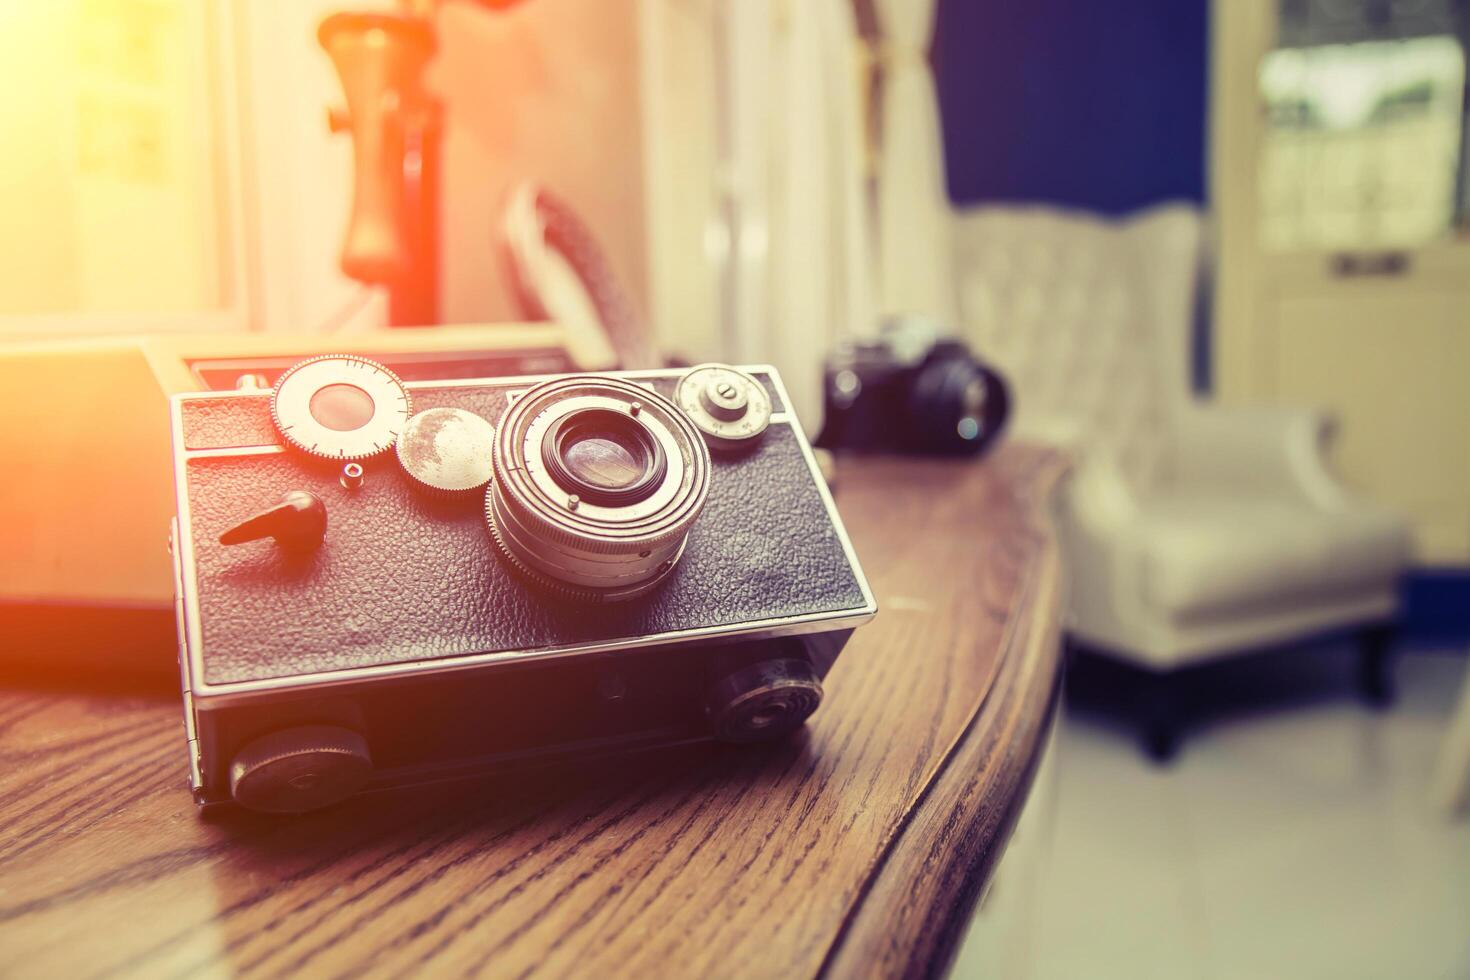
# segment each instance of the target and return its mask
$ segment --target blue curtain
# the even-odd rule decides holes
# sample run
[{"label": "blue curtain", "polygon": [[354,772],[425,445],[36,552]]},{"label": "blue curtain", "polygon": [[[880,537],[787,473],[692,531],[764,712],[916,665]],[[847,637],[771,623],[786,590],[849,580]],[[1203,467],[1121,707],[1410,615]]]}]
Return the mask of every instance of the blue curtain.
[{"label": "blue curtain", "polygon": [[1206,86],[1208,71],[1208,0],[940,0],[934,51],[950,196],[957,203],[1022,201],[1051,203],[1116,214],[1170,199],[1205,201]]}]

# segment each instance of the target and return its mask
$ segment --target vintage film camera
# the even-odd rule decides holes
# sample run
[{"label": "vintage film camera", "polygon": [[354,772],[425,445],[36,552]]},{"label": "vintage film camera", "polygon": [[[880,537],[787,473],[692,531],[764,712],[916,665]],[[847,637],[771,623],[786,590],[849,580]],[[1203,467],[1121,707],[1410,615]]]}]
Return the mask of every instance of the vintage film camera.
[{"label": "vintage film camera", "polygon": [[854,628],[872,618],[877,607],[775,370],[704,365],[691,369],[407,383],[373,360],[354,355],[310,358],[285,372],[271,390],[180,395],[171,400],[177,513],[172,535],[191,789],[200,805],[230,802],[273,813],[308,811],[362,791],[453,778],[571,753],[618,750],[710,738],[739,742],[779,738],[797,729],[821,700],[823,678]]},{"label": "vintage film camera", "polygon": [[877,340],[846,344],[829,357],[824,376],[824,424],[816,445],[830,449],[850,449],[947,455],[979,455],[997,442],[1009,413],[1009,390],[1000,375],[973,355],[963,342],[942,336],[934,323],[916,316],[889,320]]}]

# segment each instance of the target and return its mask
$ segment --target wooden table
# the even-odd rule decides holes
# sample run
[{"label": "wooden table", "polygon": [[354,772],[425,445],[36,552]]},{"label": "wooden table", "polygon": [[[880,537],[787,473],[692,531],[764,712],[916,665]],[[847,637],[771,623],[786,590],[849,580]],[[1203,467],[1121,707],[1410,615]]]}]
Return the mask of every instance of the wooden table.
[{"label": "wooden table", "polygon": [[881,606],[877,621],[859,631],[827,680],[827,702],[791,743],[751,750],[701,746],[481,782],[369,797],[305,818],[279,819],[239,812],[201,819],[184,787],[180,707],[166,689],[121,691],[107,677],[0,686],[0,972],[7,976],[344,975],[478,972],[492,975],[673,976],[932,975],[945,969],[1024,800],[1058,695],[1061,579],[1048,502],[1065,466],[1057,455],[1013,444],[980,464],[886,459],[846,460],[838,467],[837,498]]}]

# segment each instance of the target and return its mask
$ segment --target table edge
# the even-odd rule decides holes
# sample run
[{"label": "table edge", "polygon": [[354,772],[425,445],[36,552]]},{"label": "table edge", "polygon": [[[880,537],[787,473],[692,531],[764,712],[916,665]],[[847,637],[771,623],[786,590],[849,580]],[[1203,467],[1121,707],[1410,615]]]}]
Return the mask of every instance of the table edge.
[{"label": "table edge", "polygon": [[1069,467],[1061,453],[1041,453],[1028,510],[1031,529],[1041,537],[1024,576],[1023,599],[1011,618],[1000,671],[961,734],[871,870],[862,892],[823,961],[819,976],[943,976],[958,951],[976,907],[1002,855],[1027,800],[1060,704],[1063,671],[1062,618],[1066,591],[1055,514],[1056,498]]}]

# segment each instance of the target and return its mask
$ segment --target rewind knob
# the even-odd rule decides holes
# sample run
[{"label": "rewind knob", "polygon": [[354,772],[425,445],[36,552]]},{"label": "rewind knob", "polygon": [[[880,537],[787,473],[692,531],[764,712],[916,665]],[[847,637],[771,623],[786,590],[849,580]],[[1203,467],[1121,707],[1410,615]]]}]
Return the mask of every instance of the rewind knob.
[{"label": "rewind knob", "polygon": [[770,396],[763,385],[750,375],[723,364],[704,364],[691,369],[678,381],[674,400],[699,430],[712,450],[739,450],[755,444],[769,426],[773,410]]}]

